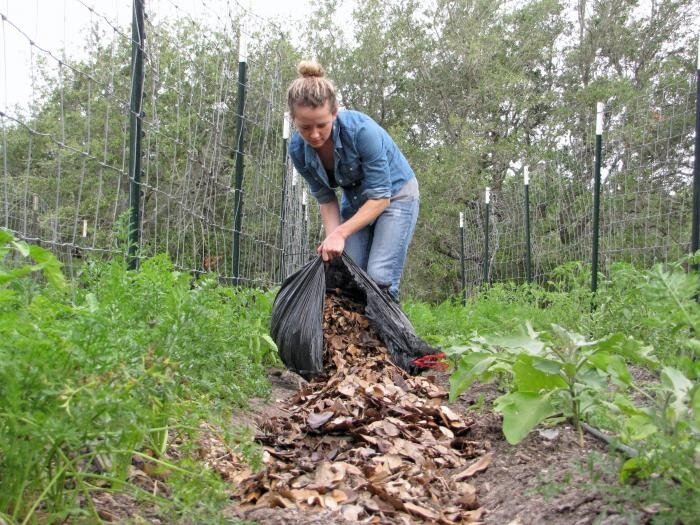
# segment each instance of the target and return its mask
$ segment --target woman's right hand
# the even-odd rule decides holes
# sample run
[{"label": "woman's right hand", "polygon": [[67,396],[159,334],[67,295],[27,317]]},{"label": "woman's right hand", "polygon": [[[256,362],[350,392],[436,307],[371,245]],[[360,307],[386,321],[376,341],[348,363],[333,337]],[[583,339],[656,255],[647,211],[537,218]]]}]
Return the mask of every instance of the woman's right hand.
[{"label": "woman's right hand", "polygon": [[327,262],[336,257],[340,256],[343,252],[345,245],[345,236],[336,228],[331,234],[327,236],[317,249],[317,253],[321,256],[324,262]]}]

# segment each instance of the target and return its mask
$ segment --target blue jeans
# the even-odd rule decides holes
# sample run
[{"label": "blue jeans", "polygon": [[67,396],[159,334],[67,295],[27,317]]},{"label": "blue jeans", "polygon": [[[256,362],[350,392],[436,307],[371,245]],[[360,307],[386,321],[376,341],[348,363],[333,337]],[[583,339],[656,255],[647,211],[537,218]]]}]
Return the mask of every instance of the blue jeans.
[{"label": "blue jeans", "polygon": [[400,199],[391,203],[374,222],[346,239],[345,252],[352,258],[354,262],[369,274],[378,284],[389,285],[389,292],[394,299],[398,301],[399,295],[399,285],[408,248],[414,232],[419,210],[419,198],[411,200]]}]

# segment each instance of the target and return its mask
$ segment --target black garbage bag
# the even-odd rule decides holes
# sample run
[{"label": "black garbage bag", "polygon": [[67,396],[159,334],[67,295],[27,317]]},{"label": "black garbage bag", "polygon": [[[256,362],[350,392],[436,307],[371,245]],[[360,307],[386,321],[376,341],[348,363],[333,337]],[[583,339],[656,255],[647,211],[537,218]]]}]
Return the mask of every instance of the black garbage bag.
[{"label": "black garbage bag", "polygon": [[271,335],[278,347],[280,356],[287,368],[307,378],[323,372],[323,303],[326,290],[340,289],[342,293],[365,306],[365,316],[386,346],[394,363],[409,373],[415,374],[430,366],[431,360],[426,361],[425,356],[435,356],[440,350],[431,346],[416,335],[410,322],[400,308],[384,290],[345,254],[325,264],[318,256],[284,281],[276,297],[272,310]]}]

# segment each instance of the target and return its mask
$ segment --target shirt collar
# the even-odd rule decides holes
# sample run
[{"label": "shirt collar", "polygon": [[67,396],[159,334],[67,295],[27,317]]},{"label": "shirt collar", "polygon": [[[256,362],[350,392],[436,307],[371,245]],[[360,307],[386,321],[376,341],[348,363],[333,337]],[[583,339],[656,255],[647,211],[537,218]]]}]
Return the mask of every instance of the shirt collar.
[{"label": "shirt collar", "polygon": [[334,121],[331,136],[333,140],[335,149],[342,149],[342,143],[340,137],[340,112],[339,110]]}]

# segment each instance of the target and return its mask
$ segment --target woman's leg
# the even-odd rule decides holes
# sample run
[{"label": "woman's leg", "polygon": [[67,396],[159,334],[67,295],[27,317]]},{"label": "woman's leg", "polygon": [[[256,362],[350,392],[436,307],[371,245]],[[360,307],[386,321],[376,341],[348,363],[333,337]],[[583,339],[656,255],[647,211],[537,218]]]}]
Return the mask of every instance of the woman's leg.
[{"label": "woman's leg", "polygon": [[369,252],[372,236],[372,226],[370,225],[351,235],[346,239],[345,246],[345,253],[360,267],[366,271],[369,256]]},{"label": "woman's leg", "polygon": [[366,271],[376,282],[389,285],[389,292],[396,301],[399,297],[399,287],[408,248],[414,232],[419,210],[419,199],[412,200],[398,200],[390,204],[377,219],[372,226],[373,231],[370,243]]}]

